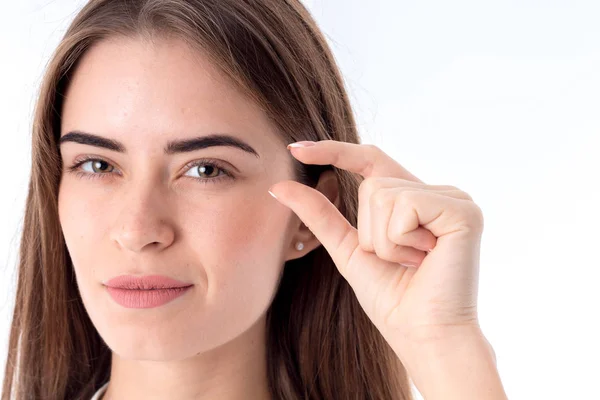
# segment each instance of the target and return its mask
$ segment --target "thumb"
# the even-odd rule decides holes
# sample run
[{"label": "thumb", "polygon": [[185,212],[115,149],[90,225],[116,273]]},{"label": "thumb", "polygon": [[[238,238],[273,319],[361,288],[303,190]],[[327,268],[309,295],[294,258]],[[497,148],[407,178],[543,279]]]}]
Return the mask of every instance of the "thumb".
[{"label": "thumb", "polygon": [[295,181],[283,181],[271,186],[269,192],[282,204],[290,208],[309,229],[326,249],[342,275],[346,276],[346,268],[351,256],[358,246],[358,232],[339,211],[335,205],[321,192],[308,186]]}]

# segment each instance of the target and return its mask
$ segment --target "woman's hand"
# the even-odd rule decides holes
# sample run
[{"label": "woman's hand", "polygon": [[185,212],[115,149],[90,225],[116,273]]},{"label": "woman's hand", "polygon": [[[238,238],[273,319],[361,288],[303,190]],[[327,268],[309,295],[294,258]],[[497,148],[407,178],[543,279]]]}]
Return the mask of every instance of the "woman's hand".
[{"label": "woman's hand", "polygon": [[282,204],[290,208],[311,231],[330,254],[337,268],[353,289],[363,309],[397,354],[402,354],[416,344],[438,341],[465,333],[479,333],[477,302],[480,241],[483,228],[482,212],[469,195],[453,186],[426,185],[376,146],[324,140],[310,147],[291,148],[292,155],[304,164],[332,165],[361,175],[365,178],[359,189],[358,229],[354,228],[321,192],[294,181],[277,182],[270,190]]}]

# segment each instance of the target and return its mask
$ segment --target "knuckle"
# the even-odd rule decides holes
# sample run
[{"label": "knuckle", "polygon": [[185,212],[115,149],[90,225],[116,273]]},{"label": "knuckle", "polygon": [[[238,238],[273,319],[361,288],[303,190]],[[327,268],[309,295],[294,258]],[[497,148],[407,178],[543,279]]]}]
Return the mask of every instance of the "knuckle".
[{"label": "knuckle", "polygon": [[392,246],[384,246],[381,252],[380,257],[381,258],[388,261],[396,261],[397,255],[395,250],[394,252],[395,246],[391,245]]},{"label": "knuckle", "polygon": [[480,222],[483,226],[484,218],[483,212],[480,206],[475,203],[473,203],[475,216],[479,222]]},{"label": "knuckle", "polygon": [[398,192],[397,197],[397,201],[400,205],[403,208],[408,206],[413,200],[413,196],[417,196],[421,193],[417,190],[403,189]]},{"label": "knuckle", "polygon": [[467,208],[468,216],[467,216],[472,223],[473,227],[478,231],[482,231],[484,226],[484,216],[482,210],[476,203],[472,202],[470,207]]},{"label": "knuckle", "polygon": [[391,260],[394,254],[394,245],[390,243],[380,243],[376,241],[375,241],[373,245],[374,245],[375,252],[378,257],[387,260]]},{"label": "knuckle", "polygon": [[459,187],[448,185],[450,186],[444,186],[448,189],[445,190],[456,192],[456,197],[466,200],[473,201],[473,198],[466,192],[458,188]]},{"label": "knuckle", "polygon": [[429,185],[425,188],[430,188],[434,190],[453,191],[455,191],[460,190],[454,186],[448,185]]},{"label": "knuckle", "polygon": [[376,191],[371,197],[371,205],[378,209],[384,209],[389,203],[394,201],[395,196],[392,196],[389,191],[385,191],[381,190],[383,191]]},{"label": "knuckle", "polygon": [[367,177],[360,183],[359,187],[359,191],[360,195],[364,195],[367,194],[372,193],[378,188],[377,179],[374,177]]},{"label": "knuckle", "polygon": [[366,150],[374,153],[380,152],[381,150],[379,147],[373,144],[363,144]]},{"label": "knuckle", "polygon": [[455,189],[459,191],[459,196],[460,194],[461,198],[471,201],[473,201],[473,199],[470,194],[457,188]]}]

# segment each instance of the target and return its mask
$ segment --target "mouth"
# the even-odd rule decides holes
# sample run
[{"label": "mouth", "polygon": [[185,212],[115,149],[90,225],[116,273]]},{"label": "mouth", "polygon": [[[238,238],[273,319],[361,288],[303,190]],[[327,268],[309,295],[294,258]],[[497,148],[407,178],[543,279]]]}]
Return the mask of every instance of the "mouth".
[{"label": "mouth", "polygon": [[160,307],[182,296],[191,290],[192,286],[174,288],[156,289],[125,289],[106,286],[107,291],[114,301],[125,308],[136,309],[144,309]]},{"label": "mouth", "polygon": [[137,290],[145,291],[150,290],[182,289],[191,287],[193,284],[189,282],[184,282],[167,276],[159,275],[146,275],[142,276],[130,275],[122,275],[113,278],[104,283],[105,286],[116,289]]}]

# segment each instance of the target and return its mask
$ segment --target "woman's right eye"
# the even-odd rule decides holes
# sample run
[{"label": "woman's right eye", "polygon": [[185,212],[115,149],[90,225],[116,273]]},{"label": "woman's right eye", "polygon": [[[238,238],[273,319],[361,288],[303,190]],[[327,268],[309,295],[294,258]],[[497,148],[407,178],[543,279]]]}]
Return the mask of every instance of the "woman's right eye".
[{"label": "woman's right eye", "polygon": [[[85,158],[85,159],[77,161],[70,168],[69,166],[69,171],[75,173],[77,177],[94,178],[101,178],[105,175],[110,174],[115,168],[108,162],[102,159],[96,158]],[[83,167],[88,165],[88,167]]]},{"label": "woman's right eye", "polygon": [[107,171],[105,170],[107,166],[111,165],[105,161],[101,160],[89,160],[82,163],[81,162],[81,166],[82,166],[89,163],[91,166],[91,171],[88,172],[99,172],[101,173],[106,172],[110,172],[113,170]]}]

